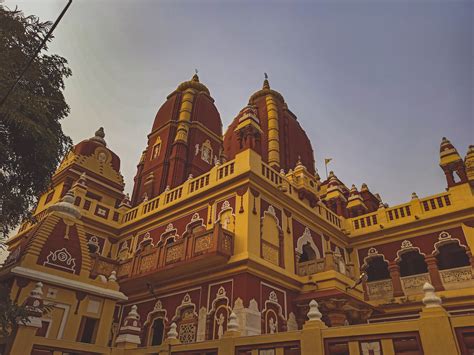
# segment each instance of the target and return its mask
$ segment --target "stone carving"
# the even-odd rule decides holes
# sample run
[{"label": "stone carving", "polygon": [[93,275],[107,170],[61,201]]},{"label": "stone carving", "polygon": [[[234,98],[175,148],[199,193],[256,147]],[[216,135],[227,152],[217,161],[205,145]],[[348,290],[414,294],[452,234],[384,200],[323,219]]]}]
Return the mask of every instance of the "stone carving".
[{"label": "stone carving", "polygon": [[178,335],[177,328],[177,326],[175,322],[173,322],[170,326],[170,328],[167,334],[167,339],[177,339]]},{"label": "stone carving", "polygon": [[140,263],[140,267],[139,271],[142,272],[146,272],[151,270],[155,267],[158,255],[157,253],[152,253],[141,257]]},{"label": "stone carving", "polygon": [[276,213],[275,208],[271,205],[269,205],[267,211],[265,212],[275,217],[276,219]]},{"label": "stone carving", "polygon": [[269,300],[273,302],[278,303],[278,299],[277,295],[275,291],[271,291],[269,295]]},{"label": "stone carving", "polygon": [[307,315],[310,322],[311,321],[320,321],[322,317],[322,315],[318,308],[318,304],[314,299],[310,301],[309,304],[310,309]]},{"label": "stone carving", "polygon": [[167,249],[166,258],[166,263],[170,263],[178,261],[183,257],[184,251],[184,245],[185,244],[182,243],[172,246]]},{"label": "stone carving", "polygon": [[295,314],[292,312],[290,312],[288,316],[287,326],[287,330],[290,331],[294,331],[298,330],[298,325],[297,323]]},{"label": "stone carving", "polygon": [[224,201],[221,207],[221,211],[228,210],[226,209],[231,209],[231,206],[229,201],[227,200],[225,201]]},{"label": "stone carving", "polygon": [[371,300],[376,299],[388,299],[393,297],[393,288],[391,280],[382,280],[380,281],[376,281],[367,283],[367,288],[369,297]]},{"label": "stone carving", "polygon": [[369,247],[368,254],[369,256],[374,255],[375,255],[379,254],[377,249],[375,247],[371,247],[370,249]]},{"label": "stone carving", "polygon": [[438,240],[450,239],[452,238],[450,234],[448,232],[444,231],[442,231],[439,235]]},{"label": "stone carving", "polygon": [[76,264],[75,260],[69,252],[65,247],[62,248],[55,251],[51,251],[47,257],[47,260],[42,265],[47,266],[57,267],[65,271],[75,273],[76,269]]},{"label": "stone carving", "polygon": [[204,236],[203,236],[196,239],[195,245],[195,249],[194,251],[195,253],[199,253],[208,250],[211,246],[212,242],[211,241],[211,235],[209,234]]},{"label": "stone carving", "polygon": [[239,324],[237,319],[237,315],[233,312],[231,312],[227,326],[227,330],[230,331],[235,332],[239,331]]},{"label": "stone carving", "polygon": [[207,311],[206,307],[201,307],[199,311],[198,321],[197,336],[197,342],[203,341],[207,340],[205,339],[206,331],[206,325]]},{"label": "stone carving", "polygon": [[279,252],[278,248],[274,246],[269,243],[264,243],[266,242],[262,241],[262,258],[276,265],[279,265]]},{"label": "stone carving", "polygon": [[362,355],[381,355],[381,347],[379,342],[377,341],[373,341],[375,342],[361,342],[360,344],[362,352]]},{"label": "stone carving", "polygon": [[425,283],[423,287],[423,290],[425,294],[423,299],[422,300],[423,304],[428,308],[441,307],[441,303],[442,303],[441,299],[436,295],[434,291],[435,291],[434,287],[430,284],[429,283]]},{"label": "stone carving", "polygon": [[195,323],[182,323],[184,324],[180,324],[179,333],[179,339],[181,343],[186,344],[192,343],[195,341],[197,328]]},{"label": "stone carving", "polygon": [[467,267],[463,267],[452,269],[444,270],[440,271],[440,273],[443,283],[447,284],[452,283],[456,283],[470,281],[472,280],[472,271],[470,266],[465,266]]},{"label": "stone carving", "polygon": [[408,249],[413,248],[413,244],[408,240],[404,240],[401,245],[401,247],[402,251],[404,249]]},{"label": "stone carving", "polygon": [[430,274],[419,274],[417,275],[409,276],[401,278],[404,290],[407,293],[417,293],[422,291],[422,289],[423,285],[427,282],[431,282],[429,275]]}]

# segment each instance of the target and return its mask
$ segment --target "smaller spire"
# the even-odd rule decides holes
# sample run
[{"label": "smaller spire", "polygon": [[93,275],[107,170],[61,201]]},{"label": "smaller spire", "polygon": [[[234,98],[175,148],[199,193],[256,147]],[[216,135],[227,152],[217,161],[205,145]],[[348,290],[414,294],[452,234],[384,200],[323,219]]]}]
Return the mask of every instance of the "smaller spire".
[{"label": "smaller spire", "polygon": [[104,138],[105,138],[105,134],[104,129],[105,128],[101,127],[95,132],[95,136],[89,139],[91,140],[101,144],[105,146],[107,146],[106,142]]},{"label": "smaller spire", "polygon": [[369,191],[368,187],[366,183],[363,183],[361,187],[361,191]]},{"label": "smaller spire", "polygon": [[445,166],[450,164],[451,163],[455,162],[462,161],[462,160],[456,149],[446,137],[443,137],[440,146],[440,166]]}]

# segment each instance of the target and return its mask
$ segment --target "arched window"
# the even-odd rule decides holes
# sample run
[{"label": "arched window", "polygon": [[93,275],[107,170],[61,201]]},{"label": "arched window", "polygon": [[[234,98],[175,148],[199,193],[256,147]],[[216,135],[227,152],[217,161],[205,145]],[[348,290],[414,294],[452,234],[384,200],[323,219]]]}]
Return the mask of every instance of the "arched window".
[{"label": "arched window", "polygon": [[164,323],[162,318],[156,318],[153,322],[151,332],[151,346],[157,345],[161,345],[163,340],[164,330]]},{"label": "arched window", "polygon": [[388,262],[385,261],[382,256],[374,256],[367,260],[367,266],[366,270],[368,278],[368,282],[388,279],[390,278],[390,274],[388,270]]},{"label": "arched window", "polygon": [[299,262],[305,262],[316,259],[316,254],[312,247],[309,243],[304,244],[302,248],[303,253],[301,255]]},{"label": "arched window", "polygon": [[438,264],[438,269],[443,270],[461,267],[470,265],[469,259],[466,253],[466,250],[457,243],[455,242],[450,243],[439,246],[438,250],[438,254],[436,256]]},{"label": "arched window", "polygon": [[423,255],[416,250],[411,250],[413,251],[408,251],[402,254],[400,257],[399,265],[400,269],[400,275],[401,277],[414,275],[426,273],[428,272],[426,263]]}]

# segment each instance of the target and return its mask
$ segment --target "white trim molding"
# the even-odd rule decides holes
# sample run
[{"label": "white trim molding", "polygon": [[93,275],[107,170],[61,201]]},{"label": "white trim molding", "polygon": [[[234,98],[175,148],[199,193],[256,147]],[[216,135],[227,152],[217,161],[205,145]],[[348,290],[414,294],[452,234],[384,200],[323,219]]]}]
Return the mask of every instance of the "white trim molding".
[{"label": "white trim molding", "polygon": [[126,295],[119,291],[103,288],[67,278],[58,276],[35,270],[19,266],[17,266],[11,269],[12,274],[32,279],[36,281],[41,281],[50,284],[65,287],[65,288],[83,291],[87,293],[108,298],[125,301],[129,299]]}]

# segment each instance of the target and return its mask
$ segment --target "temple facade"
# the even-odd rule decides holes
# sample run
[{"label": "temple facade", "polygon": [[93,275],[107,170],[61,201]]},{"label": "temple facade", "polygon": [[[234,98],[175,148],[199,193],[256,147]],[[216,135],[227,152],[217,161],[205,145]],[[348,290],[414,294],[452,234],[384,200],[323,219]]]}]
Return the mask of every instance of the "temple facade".
[{"label": "temple facade", "polygon": [[51,189],[41,196],[30,221],[23,223],[18,233],[7,242],[10,254],[0,270],[1,281],[9,285],[11,299],[31,310],[30,322],[18,325],[8,337],[0,338],[0,353],[46,355],[73,354],[237,354],[242,355],[353,354],[371,355],[412,354],[474,354],[474,145],[463,158],[447,138],[441,140],[439,164],[446,177],[446,189],[436,195],[424,197],[414,193],[405,204],[390,206],[366,185],[347,187],[333,171],[325,181],[316,172],[312,144],[282,95],[270,87],[268,80],[249,99],[223,135],[221,118],[208,89],[196,75],[169,95],[157,113],[138,164],[131,197],[125,193],[119,158],[107,144],[103,128],[73,147],[52,177]]}]

